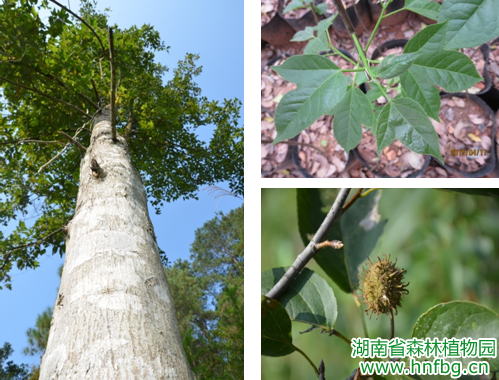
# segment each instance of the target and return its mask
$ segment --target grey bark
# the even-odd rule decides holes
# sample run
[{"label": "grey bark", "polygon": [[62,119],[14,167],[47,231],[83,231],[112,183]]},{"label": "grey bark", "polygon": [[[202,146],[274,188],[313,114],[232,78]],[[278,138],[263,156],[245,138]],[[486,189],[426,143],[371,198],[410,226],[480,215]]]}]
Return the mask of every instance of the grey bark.
[{"label": "grey bark", "polygon": [[153,228],[148,214],[146,193],[139,174],[132,166],[125,139],[119,135],[116,144],[112,140],[111,124],[108,111],[96,121],[92,134],[91,143],[81,164],[79,193],[74,217],[67,227],[66,257],[58,296],[55,304],[47,349],[42,359],[40,380],[69,379],[171,379],[194,380],[183,347],[172,299],[155,240]]}]

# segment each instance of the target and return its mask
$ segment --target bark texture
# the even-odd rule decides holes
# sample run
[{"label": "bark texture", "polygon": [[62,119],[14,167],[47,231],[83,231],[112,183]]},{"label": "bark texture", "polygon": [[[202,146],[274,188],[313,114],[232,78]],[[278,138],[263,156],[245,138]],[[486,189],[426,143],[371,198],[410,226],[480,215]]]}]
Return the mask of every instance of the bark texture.
[{"label": "bark texture", "polygon": [[[54,308],[54,313],[46,352],[41,363],[40,380],[69,379],[182,379],[195,380],[186,358],[177,324],[176,313],[165,274],[161,263],[152,225],[148,214],[146,193],[139,174],[132,166],[125,139],[119,135],[117,143],[113,143],[108,111],[95,121],[91,143],[81,164],[79,190],[75,215],[67,229],[66,257],[58,296]],[[96,170],[95,161],[100,169]]]}]

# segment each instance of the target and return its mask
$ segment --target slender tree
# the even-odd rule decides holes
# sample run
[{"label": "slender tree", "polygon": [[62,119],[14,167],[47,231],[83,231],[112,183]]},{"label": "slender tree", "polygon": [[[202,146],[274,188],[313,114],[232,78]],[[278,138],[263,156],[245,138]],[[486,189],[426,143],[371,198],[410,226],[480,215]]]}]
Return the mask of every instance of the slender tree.
[{"label": "slender tree", "polygon": [[[104,378],[193,379],[182,344],[167,280],[162,265],[147,207],[148,196],[158,211],[163,202],[195,196],[200,185],[226,180],[236,194],[242,194],[242,128],[237,126],[240,104],[238,100],[227,100],[221,105],[204,97],[193,79],[202,70],[195,65],[196,55],[188,54],[174,71],[173,78],[164,85],[162,77],[167,68],[154,61],[154,52],[167,50],[156,31],[149,25],[122,30],[116,26],[108,27],[106,14],[97,12],[92,2],[84,0],[78,14],[57,3],[45,25],[38,14],[41,7],[48,8],[48,0],[24,0],[20,2],[5,0],[0,6],[0,85],[2,92],[0,127],[0,187],[5,191],[0,198],[0,222],[5,225],[21,217],[14,231],[6,237],[0,231],[0,284],[11,288],[9,272],[15,263],[19,269],[37,267],[39,258],[51,245],[53,252],[66,253],[64,270],[53,316],[47,348],[41,364],[40,379],[100,379]],[[212,125],[216,127],[208,144],[196,138],[196,128]],[[23,219],[30,211],[34,222],[28,227]]]}]

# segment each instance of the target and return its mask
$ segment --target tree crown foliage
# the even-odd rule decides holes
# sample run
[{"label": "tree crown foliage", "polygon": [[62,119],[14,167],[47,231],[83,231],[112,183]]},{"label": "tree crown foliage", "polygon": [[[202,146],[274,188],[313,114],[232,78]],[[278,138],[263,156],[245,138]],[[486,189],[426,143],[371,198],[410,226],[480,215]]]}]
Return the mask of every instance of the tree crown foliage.
[{"label": "tree crown foliage", "polygon": [[[0,109],[0,186],[4,191],[0,199],[0,222],[5,226],[34,209],[34,224],[28,228],[23,220],[19,220],[14,231],[7,237],[0,231],[0,281],[10,288],[8,273],[15,261],[19,269],[38,266],[37,258],[52,244],[54,253],[63,253],[64,237],[60,230],[73,216],[79,184],[80,162],[85,151],[64,136],[74,137],[84,148],[89,146],[93,119],[108,102],[111,94],[107,13],[98,12],[92,0],[82,0],[79,14],[87,26],[61,7],[49,8],[47,0],[6,1],[0,5]],[[243,193],[243,129],[238,124],[241,102],[236,99],[225,99],[223,104],[206,98],[193,79],[201,73],[201,67],[196,66],[199,55],[188,53],[173,71],[173,77],[165,83],[163,77],[169,68],[155,61],[155,52],[169,51],[152,25],[122,29],[113,25],[116,81],[116,129],[128,142],[133,165],[141,174],[149,198],[158,213],[163,202],[195,197],[199,186],[228,180],[232,191],[238,195]],[[214,128],[210,142],[202,141],[197,135],[199,128]],[[50,9],[50,17],[42,22],[40,9]],[[61,155],[39,172],[37,172],[61,151]]]},{"label": "tree crown foliage", "polygon": [[220,379],[243,379],[244,345],[244,272],[244,210],[243,205],[226,215],[220,213],[196,231],[195,239],[191,246],[191,261],[177,260],[172,267],[166,269],[175,306],[181,334],[188,359],[199,380]]}]

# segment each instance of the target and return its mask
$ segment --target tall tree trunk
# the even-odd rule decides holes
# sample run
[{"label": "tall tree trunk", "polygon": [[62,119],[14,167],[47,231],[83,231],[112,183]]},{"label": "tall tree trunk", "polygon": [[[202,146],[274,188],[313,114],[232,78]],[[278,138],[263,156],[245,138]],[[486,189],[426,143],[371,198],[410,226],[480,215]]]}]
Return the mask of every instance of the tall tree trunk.
[{"label": "tall tree trunk", "polygon": [[[120,379],[195,379],[189,367],[178,328],[175,310],[166,277],[161,263],[153,229],[148,213],[146,193],[139,174],[132,166],[126,141],[120,135],[116,143],[112,141],[108,112],[97,119],[92,133],[91,144],[81,164],[79,193],[74,217],[68,226],[65,263],[58,296],[54,308],[53,317],[47,348],[41,363],[41,380]],[[91,168],[94,159],[98,165]]]}]

